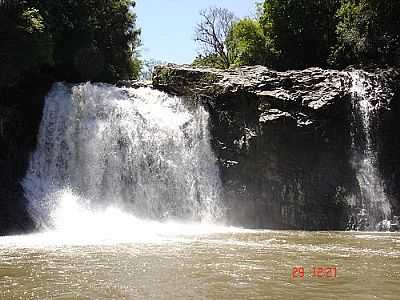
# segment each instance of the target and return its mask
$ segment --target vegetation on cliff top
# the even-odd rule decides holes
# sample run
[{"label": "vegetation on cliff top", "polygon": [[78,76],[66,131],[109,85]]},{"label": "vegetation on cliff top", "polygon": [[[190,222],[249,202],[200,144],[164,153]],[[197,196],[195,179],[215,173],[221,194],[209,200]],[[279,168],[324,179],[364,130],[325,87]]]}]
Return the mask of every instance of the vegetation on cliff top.
[{"label": "vegetation on cliff top", "polygon": [[[220,60],[220,54],[216,51],[205,52],[195,60],[195,64],[217,67],[224,67],[261,64],[278,70],[299,69],[316,66],[325,67],[342,68],[351,64],[367,64],[371,63],[396,65],[400,63],[400,7],[400,2],[396,0],[318,0],[314,1],[304,0],[266,0],[258,5],[258,15],[256,19],[247,18],[234,22],[230,28],[226,38],[222,41],[232,62],[229,66],[216,63]],[[216,21],[211,28],[218,30],[219,25]],[[202,24],[207,19],[203,16]]]}]

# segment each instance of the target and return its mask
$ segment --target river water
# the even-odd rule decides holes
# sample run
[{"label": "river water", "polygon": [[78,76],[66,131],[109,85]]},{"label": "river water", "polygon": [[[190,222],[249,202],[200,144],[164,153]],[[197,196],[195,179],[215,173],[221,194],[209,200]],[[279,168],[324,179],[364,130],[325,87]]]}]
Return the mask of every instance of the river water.
[{"label": "river water", "polygon": [[[81,239],[77,236],[61,236],[59,231],[26,236],[0,238],[0,299],[400,299],[400,234],[391,233],[263,231],[207,226],[153,223],[154,232],[143,232],[136,237],[129,238],[113,235]],[[336,277],[313,277],[312,267],[336,267]],[[305,277],[292,278],[293,267],[304,267]]]}]

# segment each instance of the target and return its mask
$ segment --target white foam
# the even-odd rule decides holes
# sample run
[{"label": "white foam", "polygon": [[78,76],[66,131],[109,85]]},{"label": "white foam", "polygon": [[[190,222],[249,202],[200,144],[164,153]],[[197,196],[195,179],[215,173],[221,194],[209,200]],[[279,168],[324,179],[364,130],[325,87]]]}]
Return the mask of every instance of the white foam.
[{"label": "white foam", "polygon": [[52,227],[48,227],[38,233],[24,236],[18,236],[4,237],[0,239],[0,247],[53,247],[69,245],[72,246],[95,245],[107,245],[119,243],[156,243],[165,242],[178,239],[189,236],[193,236],[208,235],[218,233],[240,232],[242,229],[204,222],[202,223],[186,222],[170,220],[166,220],[163,222],[138,218],[131,214],[124,211],[117,207],[112,205],[106,208],[94,210],[84,205],[84,201],[70,191],[66,190],[57,193],[58,198],[57,205],[52,212],[52,218],[53,222]]},{"label": "white foam", "polygon": [[[133,231],[135,238],[158,232],[158,227],[169,228],[170,232],[186,231],[177,223],[163,224],[146,221],[146,225],[138,218],[161,220],[173,218],[189,222],[211,222],[221,217],[220,192],[221,186],[216,158],[211,149],[207,112],[201,106],[188,109],[180,98],[147,88],[131,89],[118,88],[110,85],[82,84],[73,87],[58,83],[52,89],[47,96],[36,149],[23,183],[25,194],[29,202],[29,209],[35,221],[43,228],[55,228],[57,234],[70,238],[84,230],[97,240],[103,237],[120,239]],[[203,230],[186,224],[189,230]]]},{"label": "white foam", "polygon": [[[390,99],[390,95],[385,94],[385,88],[382,83],[371,77],[372,75],[363,71],[353,71],[351,74],[352,82],[351,93],[352,91],[353,120],[351,128],[352,146],[352,162],[356,172],[356,176],[360,191],[361,200],[356,197],[349,198],[349,205],[356,206],[367,209],[370,218],[371,228],[374,228],[375,223],[391,216],[391,207],[390,202],[385,192],[385,188],[384,183],[379,173],[378,161],[376,147],[374,143],[375,136],[374,135],[373,121],[380,117],[377,114],[381,105]],[[358,128],[358,119],[360,122],[361,128]],[[360,144],[363,138],[365,142]]]}]

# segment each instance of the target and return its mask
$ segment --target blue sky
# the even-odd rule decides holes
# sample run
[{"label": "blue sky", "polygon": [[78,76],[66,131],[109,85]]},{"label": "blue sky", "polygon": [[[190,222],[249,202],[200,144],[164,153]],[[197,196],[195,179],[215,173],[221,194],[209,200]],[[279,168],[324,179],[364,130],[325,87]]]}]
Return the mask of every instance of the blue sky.
[{"label": "blue sky", "polygon": [[155,59],[167,62],[182,63],[191,63],[198,51],[198,47],[193,40],[194,28],[200,19],[199,14],[199,10],[214,6],[226,8],[232,11],[237,17],[254,16],[255,12],[255,4],[256,0],[136,0],[137,25],[142,29],[142,46],[140,50],[141,56],[145,59]]}]

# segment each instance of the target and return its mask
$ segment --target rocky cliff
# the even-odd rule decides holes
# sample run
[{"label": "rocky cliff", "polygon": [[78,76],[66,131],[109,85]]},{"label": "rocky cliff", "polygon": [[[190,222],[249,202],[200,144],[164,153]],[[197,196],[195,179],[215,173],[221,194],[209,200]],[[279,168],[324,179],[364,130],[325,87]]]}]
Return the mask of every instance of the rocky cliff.
[{"label": "rocky cliff", "polygon": [[[231,223],[252,227],[313,229],[343,229],[349,212],[348,198],[357,193],[354,167],[351,163],[351,127],[352,121],[351,88],[352,84],[351,71],[338,71],[313,68],[300,71],[276,72],[263,67],[246,67],[226,71],[194,68],[187,66],[166,65],[155,68],[153,83],[155,88],[190,99],[205,106],[210,114],[214,149],[218,156],[225,193],[224,198],[227,209],[227,215]],[[383,121],[377,130],[382,138],[379,158],[382,163],[381,171],[387,178],[387,188],[392,200],[394,208],[398,210],[399,182],[400,177],[395,166],[400,166],[400,157],[396,147],[400,146],[398,134],[393,128],[399,115],[398,101],[392,100],[382,110]],[[399,71],[388,69],[371,72],[376,82],[385,81],[394,99],[397,99]]]},{"label": "rocky cliff", "polygon": [[22,82],[16,87],[7,88],[0,91],[0,235],[20,233],[30,231],[35,227],[26,209],[26,202],[20,182],[25,175],[30,157],[31,153],[35,148],[36,144],[36,136],[38,132],[42,114],[44,98],[52,83],[52,79],[42,75],[42,77],[36,77],[36,81],[27,80]]},{"label": "rocky cliff", "polygon": [[[354,150],[352,144],[358,131],[353,128],[361,121],[354,117],[352,91],[354,70],[337,71],[314,68],[300,71],[277,72],[261,67],[248,67],[226,71],[194,68],[187,66],[166,65],[157,67],[154,74],[153,87],[186,98],[188,105],[205,105],[210,115],[213,148],[218,157],[224,188],[224,201],[230,223],[247,227],[313,229],[343,229],[350,212],[349,199],[360,198],[360,188],[357,183],[357,171],[352,160]],[[35,226],[26,210],[26,202],[20,183],[26,171],[31,151],[35,148],[36,138],[42,112],[43,98],[51,83],[50,79],[38,86],[27,86],[20,90],[10,90],[8,95],[0,94],[0,235],[32,230]],[[371,120],[372,144],[377,153],[379,172],[384,180],[385,191],[391,203],[393,215],[400,215],[400,120],[400,71],[392,69],[372,69],[365,73],[369,84],[365,91],[374,94],[371,104],[378,108],[376,116]],[[5,112],[19,111],[17,118],[13,117],[13,122],[4,122]],[[141,82],[120,82],[121,85],[136,87],[143,86]],[[5,100],[18,98],[21,108],[12,110],[15,102]]]}]

